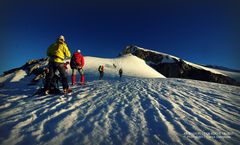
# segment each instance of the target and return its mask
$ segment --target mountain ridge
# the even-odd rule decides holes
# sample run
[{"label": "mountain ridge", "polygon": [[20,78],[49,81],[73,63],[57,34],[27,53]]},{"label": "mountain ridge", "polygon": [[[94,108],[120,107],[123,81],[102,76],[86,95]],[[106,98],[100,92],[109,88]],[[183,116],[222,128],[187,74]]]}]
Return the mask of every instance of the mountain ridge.
[{"label": "mountain ridge", "polygon": [[235,72],[240,73],[240,70],[236,69],[229,68],[224,66],[215,65],[211,65],[207,64],[209,65],[201,65],[203,66],[211,68],[216,69],[227,71]]},{"label": "mountain ridge", "polygon": [[146,61],[146,63],[156,70],[160,73],[167,77],[174,78],[181,78],[199,80],[218,83],[226,84],[231,85],[235,85],[239,86],[240,82],[239,82],[233,78],[229,77],[228,75],[214,69],[209,68],[189,62],[180,58],[168,54],[155,51],[148,49],[142,48],[135,45],[129,45],[119,54],[122,55],[128,54],[130,53]]}]

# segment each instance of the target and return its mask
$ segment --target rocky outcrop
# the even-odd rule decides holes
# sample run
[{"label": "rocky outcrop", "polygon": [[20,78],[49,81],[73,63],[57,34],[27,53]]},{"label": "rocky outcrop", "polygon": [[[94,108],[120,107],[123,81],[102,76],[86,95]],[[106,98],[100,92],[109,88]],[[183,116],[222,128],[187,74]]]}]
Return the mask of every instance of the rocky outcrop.
[{"label": "rocky outcrop", "polygon": [[132,54],[144,60],[153,68],[166,77],[175,78],[182,78],[198,80],[226,84],[231,85],[235,85],[240,86],[240,83],[233,79],[227,76],[220,74],[214,73],[210,71],[204,69],[198,68],[192,65],[190,65],[183,60],[179,58],[166,54],[149,50],[143,49],[133,45],[131,45],[125,48],[121,54],[122,55],[131,53]]},{"label": "rocky outcrop", "polygon": [[29,75],[37,73],[38,72],[34,72],[38,70],[38,68],[42,66],[42,65],[46,65],[48,58],[42,58],[40,59],[34,59],[27,62],[22,66],[18,68],[16,68],[3,72],[3,75],[6,75],[22,69],[25,70],[27,70],[28,74]]},{"label": "rocky outcrop", "polygon": [[40,79],[44,77],[45,74],[44,69],[48,62],[48,58],[43,58],[39,59],[34,59],[29,61],[22,66],[18,68],[10,69],[12,70],[5,71],[3,75],[7,75],[8,74],[13,73],[19,70],[25,70],[29,76],[32,75],[34,75],[34,77],[31,82],[30,85],[33,85],[37,83]]}]

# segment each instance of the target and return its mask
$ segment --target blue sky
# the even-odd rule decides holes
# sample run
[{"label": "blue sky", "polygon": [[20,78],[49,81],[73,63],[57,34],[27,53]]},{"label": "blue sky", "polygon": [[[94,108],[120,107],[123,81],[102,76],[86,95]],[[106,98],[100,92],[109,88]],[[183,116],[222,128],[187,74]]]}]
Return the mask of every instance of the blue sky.
[{"label": "blue sky", "polygon": [[1,0],[0,5],[0,15],[1,19],[0,28],[0,46],[1,50],[0,73],[6,70],[23,65],[27,60],[45,57],[47,48],[51,43],[55,42],[57,35],[64,35],[71,52],[73,52],[77,49],[81,49],[85,56],[110,57],[114,57],[118,55],[120,51],[128,45],[132,44],[162,52],[171,54],[192,62],[202,64],[211,64],[224,66],[237,69],[240,69],[239,57],[240,53],[240,2],[236,0],[223,1],[219,0],[203,0],[199,1],[193,0],[163,0],[123,0],[119,1],[109,0],[56,0],[52,1],[46,0],[37,1],[31,0],[23,0],[19,1],[11,0]]}]

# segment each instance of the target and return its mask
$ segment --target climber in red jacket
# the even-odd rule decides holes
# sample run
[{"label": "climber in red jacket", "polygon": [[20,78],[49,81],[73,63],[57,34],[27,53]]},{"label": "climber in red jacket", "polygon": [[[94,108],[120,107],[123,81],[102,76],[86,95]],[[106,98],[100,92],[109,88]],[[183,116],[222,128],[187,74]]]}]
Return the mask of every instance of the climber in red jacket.
[{"label": "climber in red jacket", "polygon": [[83,55],[82,55],[80,50],[77,50],[73,55],[70,62],[70,66],[72,70],[72,85],[76,85],[76,74],[78,70],[79,73],[81,78],[80,83],[82,86],[84,83],[84,69],[83,71],[84,63],[84,59]]}]

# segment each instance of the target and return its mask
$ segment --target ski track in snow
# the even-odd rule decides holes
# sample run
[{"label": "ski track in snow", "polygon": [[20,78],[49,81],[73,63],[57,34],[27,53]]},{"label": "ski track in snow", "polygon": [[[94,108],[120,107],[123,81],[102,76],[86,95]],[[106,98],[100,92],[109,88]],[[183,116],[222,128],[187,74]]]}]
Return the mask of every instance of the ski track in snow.
[{"label": "ski track in snow", "polygon": [[[64,95],[31,96],[32,90],[20,90],[13,88],[7,90],[1,89],[0,116],[0,144],[6,145],[13,144],[20,144],[24,145],[31,144],[61,144],[65,145],[74,144],[106,144],[110,145],[123,144],[222,144],[240,144],[240,98],[240,88],[238,87],[224,85],[204,82],[179,79],[133,79],[113,80],[101,80],[89,81],[86,86],[79,86],[73,87],[73,94],[64,96]],[[213,135],[201,137],[205,133],[217,133],[216,138]],[[198,132],[200,136],[190,136]],[[18,95],[13,93],[18,91]]]}]

